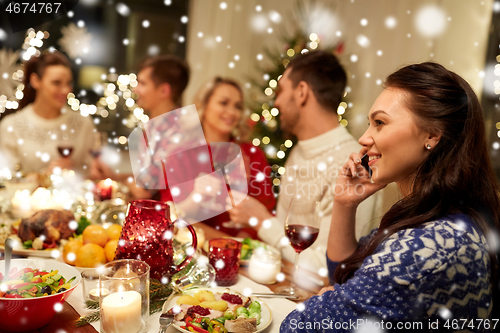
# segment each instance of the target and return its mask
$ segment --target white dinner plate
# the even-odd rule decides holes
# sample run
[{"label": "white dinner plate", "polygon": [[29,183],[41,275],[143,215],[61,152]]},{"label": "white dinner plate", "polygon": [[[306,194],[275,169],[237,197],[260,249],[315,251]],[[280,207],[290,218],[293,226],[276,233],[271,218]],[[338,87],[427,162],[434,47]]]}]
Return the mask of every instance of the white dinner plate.
[{"label": "white dinner plate", "polygon": [[[255,297],[250,297],[252,301],[258,301],[261,305],[261,319],[260,324],[257,326],[257,330],[253,333],[258,333],[264,330],[271,324],[272,320],[272,313],[270,307],[266,303],[259,299]],[[171,325],[181,332],[192,333],[189,331],[181,328],[184,322],[174,321]],[[224,288],[203,288],[203,290],[208,290],[214,293],[218,292],[222,293],[229,288]],[[176,300],[182,295],[179,295],[172,298],[169,302],[167,308],[170,309],[176,305]],[[183,295],[189,295],[193,296],[197,291],[202,290],[197,288],[196,289],[192,289],[184,292]],[[235,290],[236,291],[242,293],[242,292]]]},{"label": "white dinner plate", "polygon": [[[73,265],[67,264],[70,266],[74,268],[80,272],[81,273],[86,270],[91,270],[96,268],[94,267],[78,267]],[[60,256],[56,258],[56,260],[62,263],[68,264],[64,261],[63,257],[62,252]]]},{"label": "white dinner plate", "polygon": [[[13,255],[26,256],[32,256],[44,258],[57,258],[60,254],[60,252],[58,248],[53,248],[55,249],[45,250],[32,250],[22,249],[24,250],[17,249],[13,249],[12,252]],[[4,253],[5,250],[4,245],[0,245],[0,252]],[[53,251],[57,251],[57,252],[53,254]]]}]

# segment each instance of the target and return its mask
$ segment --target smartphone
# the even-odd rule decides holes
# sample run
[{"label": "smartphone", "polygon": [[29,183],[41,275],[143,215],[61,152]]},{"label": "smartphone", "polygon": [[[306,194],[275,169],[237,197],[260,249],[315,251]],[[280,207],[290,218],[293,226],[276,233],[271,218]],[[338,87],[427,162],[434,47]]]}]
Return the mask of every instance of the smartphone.
[{"label": "smartphone", "polygon": [[368,171],[370,179],[372,176],[372,171],[368,164],[369,160],[369,157],[366,153],[361,159],[361,165]]}]

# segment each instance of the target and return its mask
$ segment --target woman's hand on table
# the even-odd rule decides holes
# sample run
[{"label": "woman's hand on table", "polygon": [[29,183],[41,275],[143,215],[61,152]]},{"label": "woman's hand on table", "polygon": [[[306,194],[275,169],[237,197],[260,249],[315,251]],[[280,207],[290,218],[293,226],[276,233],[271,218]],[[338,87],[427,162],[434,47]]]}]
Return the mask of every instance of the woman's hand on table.
[{"label": "woman's hand on table", "polygon": [[73,169],[73,164],[70,158],[60,158],[50,162],[47,170],[52,173],[55,168],[66,169]]},{"label": "woman's hand on table", "polygon": [[213,176],[209,174],[205,174],[197,177],[194,181],[194,187],[192,193],[201,194],[202,196],[211,198],[212,197],[221,190],[222,186],[221,182],[218,178]]}]

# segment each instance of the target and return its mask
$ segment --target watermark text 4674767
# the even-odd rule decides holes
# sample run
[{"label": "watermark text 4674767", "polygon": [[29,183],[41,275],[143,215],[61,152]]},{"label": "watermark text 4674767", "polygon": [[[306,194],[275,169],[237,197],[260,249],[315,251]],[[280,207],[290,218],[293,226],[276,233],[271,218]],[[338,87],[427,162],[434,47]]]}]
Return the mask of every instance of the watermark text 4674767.
[{"label": "watermark text 4674767", "polygon": [[8,18],[12,32],[16,32],[40,25],[44,23],[55,19],[66,14],[75,7],[78,2],[78,0],[13,0],[7,0],[3,1],[0,1],[0,7]]}]

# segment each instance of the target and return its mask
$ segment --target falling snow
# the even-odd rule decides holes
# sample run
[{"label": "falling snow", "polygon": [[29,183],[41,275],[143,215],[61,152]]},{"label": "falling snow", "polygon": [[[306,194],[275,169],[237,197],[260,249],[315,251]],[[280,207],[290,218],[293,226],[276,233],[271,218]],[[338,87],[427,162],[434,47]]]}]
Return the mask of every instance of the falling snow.
[{"label": "falling snow", "polygon": [[116,6],[116,9],[119,14],[123,16],[129,16],[130,14],[130,9],[126,4],[122,3],[118,3]]},{"label": "falling snow", "polygon": [[392,29],[396,27],[397,23],[396,17],[390,16],[385,19],[385,25],[388,29]]},{"label": "falling snow", "polygon": [[443,10],[439,7],[435,5],[428,5],[421,8],[417,13],[415,17],[415,28],[422,36],[427,37],[436,37],[442,34],[446,28],[447,25],[446,20],[446,15]]}]

